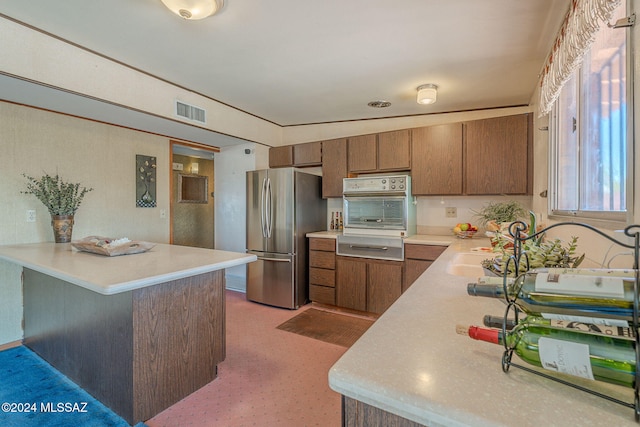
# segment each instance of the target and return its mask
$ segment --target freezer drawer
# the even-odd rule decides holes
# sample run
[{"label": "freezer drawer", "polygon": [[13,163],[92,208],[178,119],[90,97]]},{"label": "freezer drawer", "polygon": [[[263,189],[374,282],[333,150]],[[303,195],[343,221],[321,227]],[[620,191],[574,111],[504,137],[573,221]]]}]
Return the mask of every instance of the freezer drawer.
[{"label": "freezer drawer", "polygon": [[295,309],[299,308],[297,301],[297,290],[294,284],[295,265],[296,255],[290,255],[254,252],[248,252],[256,255],[258,257],[257,261],[247,265],[247,291],[246,295],[248,300],[261,303],[284,308]]}]

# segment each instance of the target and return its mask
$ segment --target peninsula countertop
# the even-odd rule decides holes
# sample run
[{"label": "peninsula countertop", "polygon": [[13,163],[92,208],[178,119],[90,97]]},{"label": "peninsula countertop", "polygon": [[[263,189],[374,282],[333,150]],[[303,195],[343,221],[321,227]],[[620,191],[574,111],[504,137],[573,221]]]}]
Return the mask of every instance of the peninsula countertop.
[{"label": "peninsula countertop", "polygon": [[110,257],[76,250],[68,243],[36,243],[30,244],[8,245],[0,246],[0,258],[105,295],[110,295],[133,290],[169,281],[236,266],[255,261],[257,256],[240,253],[157,243],[152,249],[143,253]]},{"label": "peninsula countertop", "polygon": [[[500,300],[468,296],[465,286],[475,278],[451,275],[446,270],[455,255],[489,243],[487,238],[455,239],[431,266],[329,370],[329,385],[335,392],[427,426],[519,426],[637,426],[632,409],[513,367],[506,373],[502,372],[501,362],[503,347],[456,334],[455,325],[481,325],[485,314],[504,315],[506,305]],[[626,402],[633,402],[633,390],[600,382],[584,380],[581,385],[592,388]],[[514,355],[514,362],[527,365]]]}]

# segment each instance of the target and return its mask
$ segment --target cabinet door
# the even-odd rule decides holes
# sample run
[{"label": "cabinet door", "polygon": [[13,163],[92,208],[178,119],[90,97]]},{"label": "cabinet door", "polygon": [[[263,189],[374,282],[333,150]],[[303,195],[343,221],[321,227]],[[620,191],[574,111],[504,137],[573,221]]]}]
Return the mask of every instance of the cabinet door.
[{"label": "cabinet door", "polygon": [[312,142],[310,143],[306,143],[293,145],[293,158],[294,166],[318,166],[322,164],[322,142]]},{"label": "cabinet door", "polygon": [[347,177],[347,139],[335,139],[337,140],[322,141],[322,198],[338,197],[342,197],[343,179]]},{"label": "cabinet door", "polygon": [[368,261],[368,271],[367,302],[366,311],[381,314],[394,302],[399,298],[402,293],[402,262],[384,262]]},{"label": "cabinet door", "polygon": [[367,311],[367,265],[366,261],[352,258],[338,256],[336,259],[336,306],[363,311]]},{"label": "cabinet door", "polygon": [[412,194],[417,195],[461,195],[463,190],[463,142],[462,123],[449,124],[412,129]]},{"label": "cabinet door", "polygon": [[271,147],[269,150],[269,168],[284,167],[288,167],[293,165],[293,147],[290,145],[286,146],[278,147]]},{"label": "cabinet door", "polygon": [[403,279],[402,292],[405,292],[426,270],[434,261],[419,260],[415,259],[405,259],[404,266],[404,275]]},{"label": "cabinet door", "polygon": [[379,171],[407,170],[411,170],[411,158],[410,133],[408,129],[382,133],[378,134],[378,153],[377,158]]},{"label": "cabinet door", "polygon": [[531,114],[517,115],[465,122],[465,193],[470,195],[479,194],[530,194],[529,181],[530,170],[529,125]]},{"label": "cabinet door", "polygon": [[377,170],[377,139],[375,134],[370,135],[365,135],[348,138],[348,172],[372,172]]}]

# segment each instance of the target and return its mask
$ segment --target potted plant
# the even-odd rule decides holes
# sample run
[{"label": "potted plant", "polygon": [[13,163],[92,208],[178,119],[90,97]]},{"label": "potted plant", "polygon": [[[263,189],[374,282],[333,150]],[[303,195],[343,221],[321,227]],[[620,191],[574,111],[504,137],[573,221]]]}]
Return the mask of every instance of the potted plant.
[{"label": "potted plant", "polygon": [[519,219],[526,217],[527,212],[519,202],[512,200],[504,202],[490,202],[477,211],[472,211],[481,224],[489,231],[496,231],[500,230],[501,224],[505,223],[509,224]]},{"label": "potted plant", "polygon": [[522,251],[526,253],[528,262],[522,257],[520,263],[517,267],[514,262],[507,262],[514,251],[512,240],[507,238],[501,234],[497,234],[494,238],[497,243],[494,248],[496,255],[494,259],[487,259],[482,262],[483,268],[496,275],[503,275],[506,269],[508,272],[508,276],[514,277],[530,269],[541,268],[575,268],[579,266],[585,258],[585,254],[577,255],[577,243],[578,237],[572,237],[569,243],[565,243],[559,239],[548,240],[547,242],[543,237],[524,240],[522,243]]},{"label": "potted plant", "polygon": [[51,216],[51,223],[53,228],[55,241],[57,243],[65,243],[71,241],[74,214],[78,209],[86,193],[94,189],[83,187],[78,183],[72,183],[64,181],[58,174],[51,176],[45,173],[42,177],[36,178],[23,174],[27,181],[26,190],[21,193],[26,194],[32,194],[46,206]]}]

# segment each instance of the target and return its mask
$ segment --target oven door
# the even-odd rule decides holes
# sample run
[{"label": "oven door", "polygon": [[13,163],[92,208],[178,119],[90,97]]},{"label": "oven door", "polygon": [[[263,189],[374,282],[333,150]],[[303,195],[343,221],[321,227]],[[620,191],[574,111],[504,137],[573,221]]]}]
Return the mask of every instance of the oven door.
[{"label": "oven door", "polygon": [[352,196],[344,195],[343,200],[344,222],[344,228],[346,232],[353,229],[370,230],[391,230],[406,231],[408,218],[408,199],[406,195],[398,195]]}]

